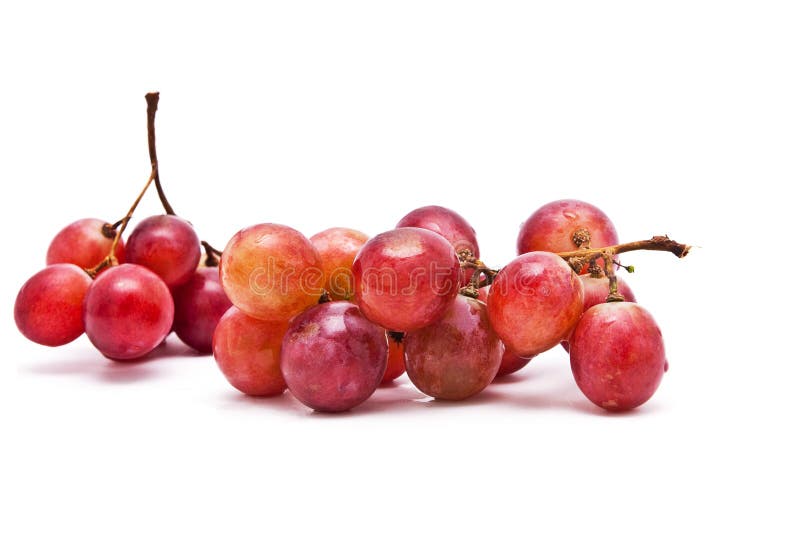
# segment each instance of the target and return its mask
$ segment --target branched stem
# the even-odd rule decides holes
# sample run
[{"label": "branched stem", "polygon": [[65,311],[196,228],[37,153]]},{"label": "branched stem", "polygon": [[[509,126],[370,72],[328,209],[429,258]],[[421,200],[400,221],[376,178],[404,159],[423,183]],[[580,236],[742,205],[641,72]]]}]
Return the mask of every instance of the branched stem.
[{"label": "branched stem", "polygon": [[208,267],[215,267],[219,265],[219,261],[223,253],[210,245],[207,241],[204,240],[200,242],[204,249],[206,254],[205,265]]},{"label": "branched stem", "polygon": [[557,253],[561,258],[568,261],[575,259],[580,260],[584,263],[593,259],[597,259],[602,258],[605,253],[614,256],[622,253],[640,250],[646,250],[670,252],[680,258],[685,257],[692,248],[688,245],[682,244],[670,239],[668,236],[655,236],[648,240],[637,241],[605,247],[597,248],[583,249],[567,252]]}]

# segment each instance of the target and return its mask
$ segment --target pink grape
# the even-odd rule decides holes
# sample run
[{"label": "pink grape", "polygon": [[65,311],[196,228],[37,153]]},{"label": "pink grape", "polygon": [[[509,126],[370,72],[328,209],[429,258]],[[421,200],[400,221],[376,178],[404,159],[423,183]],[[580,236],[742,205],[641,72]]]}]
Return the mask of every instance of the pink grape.
[{"label": "pink grape", "polygon": [[[101,263],[110,252],[114,237],[107,237],[103,232],[103,228],[106,222],[99,219],[87,218],[75,221],[58,232],[49,245],[46,260],[47,265],[59,263],[70,263],[89,270]],[[120,264],[125,262],[125,242],[120,238],[115,248],[115,256]]]},{"label": "pink grape", "polygon": [[352,271],[352,265],[356,255],[369,237],[360,231],[346,228],[337,227],[325,230],[316,234],[309,239],[320,255],[325,279],[325,288],[332,300],[348,300],[352,298],[354,282]]},{"label": "pink grape", "polygon": [[365,316],[371,321],[391,331],[408,332],[436,322],[445,312],[454,299],[459,289],[460,273],[460,263],[451,244],[441,236],[429,230],[417,228],[398,228],[378,235],[369,240],[358,253],[353,265],[355,281],[355,299]]},{"label": "pink grape", "polygon": [[478,300],[459,295],[452,303],[440,320],[426,327],[408,333],[405,340],[406,356],[406,370],[412,383],[424,393],[433,397],[446,400],[461,400],[479,393],[495,378],[501,362],[503,349],[502,343],[490,326],[486,306]]},{"label": "pink grape", "polygon": [[263,320],[288,320],[318,302],[323,291],[324,277],[322,260],[311,242],[299,232],[287,226],[265,223],[246,228],[236,233],[228,243],[223,253],[220,265],[221,284],[234,305],[252,317]]},{"label": "pink grape", "polygon": [[197,268],[201,255],[199,238],[191,225],[181,218],[173,215],[158,215],[146,218],[139,223],[130,236],[127,247],[127,258],[129,262],[144,266],[160,276],[171,289],[187,282]]},{"label": "pink grape", "polygon": [[142,357],[159,345],[170,331],[174,315],[173,299],[168,288],[161,278],[146,268],[133,264],[125,264],[105,270],[98,275],[87,291],[84,301],[83,318],[87,335],[94,346],[103,354],[111,359],[126,360]]},{"label": "pink grape", "polygon": [[[609,283],[607,278],[594,278],[588,274],[579,276],[584,289],[584,312],[595,305],[606,302],[609,292]],[[624,279],[617,277],[617,288],[619,293],[629,302],[636,302],[635,297],[630,287]],[[569,342],[568,339],[561,342],[562,347],[569,353]]]},{"label": "pink grape", "polygon": [[571,332],[583,311],[583,287],[578,277],[563,259],[551,252],[532,252],[520,255],[499,272],[490,288],[488,299],[488,311],[492,326],[508,349],[518,354],[536,355],[556,345]]},{"label": "pink grape", "polygon": [[213,351],[216,362],[225,377],[232,386],[245,394],[253,396],[272,396],[281,394],[287,387],[280,369],[280,355],[283,338],[288,326],[288,321],[262,321],[251,317],[235,307],[231,307],[221,318],[216,328],[213,339]]},{"label": "pink grape", "polygon": [[208,354],[212,353],[212,340],[216,326],[223,314],[230,308],[232,304],[223,290],[219,280],[219,269],[214,267],[205,267],[197,269],[187,283],[176,288],[173,292],[173,296],[175,307],[175,314],[173,329],[179,338],[188,345],[201,353]]},{"label": "pink grape", "polygon": [[348,410],[364,402],[376,390],[384,375],[387,364],[388,345],[384,330],[368,321],[354,304],[343,301],[325,303],[311,308],[293,319],[283,341],[281,355],[281,369],[289,389],[299,401],[317,411],[336,412]]},{"label": "pink grape", "polygon": [[475,230],[462,216],[454,211],[444,207],[432,205],[419,208],[412,211],[403,217],[397,224],[396,228],[409,227],[426,228],[444,237],[454,248],[457,253],[469,249],[476,258],[480,258],[480,253]]},{"label": "pink grape", "polygon": [[402,375],[405,371],[405,365],[404,358],[405,354],[403,334],[395,332],[387,332],[388,350],[388,358],[386,370],[381,381],[382,385],[388,384]]},{"label": "pink grape", "polygon": [[515,373],[527,365],[534,357],[526,357],[520,356],[507,348],[504,347],[501,363],[496,376],[499,377]]},{"label": "pink grape", "polygon": [[84,298],[92,280],[84,270],[74,264],[60,263],[49,266],[35,274],[22,286],[15,301],[14,314],[16,324],[20,332],[31,341],[48,346],[59,346],[70,342],[79,337],[84,331],[82,308]]},{"label": "pink grape", "polygon": [[577,385],[590,401],[609,411],[623,411],[632,409],[646,402],[658,388],[666,367],[665,353],[661,331],[652,316],[640,305],[630,302],[614,302],[599,304],[589,309],[580,319],[571,338],[570,362]]},{"label": "pink grape", "polygon": [[[595,206],[586,202],[571,199],[551,202],[538,209],[523,223],[518,236],[517,247],[518,255],[533,251],[567,252],[578,248],[572,239],[575,231],[581,228],[589,230],[591,239],[590,246],[596,248],[618,244],[617,232],[613,224],[606,214]],[[588,266],[582,271],[587,272]]]}]

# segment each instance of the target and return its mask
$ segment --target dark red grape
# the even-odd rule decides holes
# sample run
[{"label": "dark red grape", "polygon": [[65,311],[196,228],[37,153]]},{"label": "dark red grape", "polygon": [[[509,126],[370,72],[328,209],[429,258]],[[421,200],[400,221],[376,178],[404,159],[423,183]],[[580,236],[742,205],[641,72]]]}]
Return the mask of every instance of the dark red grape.
[{"label": "dark red grape", "polygon": [[408,332],[436,322],[444,313],[455,297],[459,288],[460,264],[453,248],[447,240],[432,231],[418,228],[398,228],[378,235],[367,242],[357,255],[353,265],[355,280],[355,299],[365,316],[371,321],[391,331]]},{"label": "dark red grape", "polygon": [[[609,283],[608,278],[603,277],[599,278],[595,278],[588,274],[579,276],[584,289],[584,312],[595,305],[606,302],[609,292]],[[617,277],[617,291],[624,297],[626,301],[632,302],[636,302],[635,296],[627,283],[621,278]],[[561,342],[562,347],[569,353],[569,341],[566,339]]]},{"label": "dark red grape", "polygon": [[395,332],[387,332],[388,350],[388,358],[386,370],[382,379],[381,384],[385,385],[390,383],[402,375],[405,371],[405,366],[404,357],[405,355],[403,334]]},{"label": "dark red grape", "polygon": [[[617,233],[610,219],[598,208],[586,202],[571,199],[551,202],[536,210],[523,224],[518,235],[517,247],[518,255],[533,251],[567,252],[578,248],[572,238],[576,230],[586,228],[590,234],[592,247],[603,247],[618,244]],[[602,259],[598,262],[602,265]],[[587,271],[588,265],[583,271]]]},{"label": "dark red grape", "polygon": [[172,297],[168,288],[161,278],[146,268],[133,264],[125,264],[107,270],[98,275],[87,291],[84,303],[83,318],[87,336],[97,349],[110,359],[127,360],[142,357],[158,346],[169,332],[173,321],[174,309]]},{"label": "dark red grape", "polygon": [[253,396],[271,396],[280,394],[287,388],[280,369],[280,358],[281,344],[288,325],[288,321],[262,321],[251,317],[232,306],[220,319],[213,337],[213,353],[220,370],[232,386],[245,394]]},{"label": "dark red grape", "polygon": [[502,358],[503,346],[490,325],[485,304],[477,300],[459,295],[448,308],[442,318],[435,323],[407,334],[405,339],[406,359],[406,370],[410,379],[423,393],[439,399],[452,400],[461,400],[479,393],[495,378]]},{"label": "dark red grape", "polygon": [[490,288],[488,299],[488,311],[492,326],[508,349],[518,354],[536,355],[554,346],[569,335],[581,315],[583,308],[583,287],[578,277],[563,259],[551,252],[531,252],[518,257],[499,272]]},{"label": "dark red grape", "polygon": [[332,300],[348,300],[352,298],[354,282],[352,271],[353,262],[358,252],[368,239],[367,235],[359,231],[351,229],[338,227],[325,230],[316,234],[309,239],[320,255],[325,278],[325,288]]},{"label": "dark red grape", "polygon": [[246,228],[236,233],[228,243],[223,253],[220,265],[221,282],[226,293],[234,305],[252,317],[263,320],[288,320],[309,307],[317,303],[323,291],[324,277],[322,262],[312,243],[298,231],[283,225],[265,223]]},{"label": "dark red grape", "polygon": [[499,377],[508,375],[517,372],[528,364],[533,358],[533,356],[529,357],[520,356],[512,351],[504,347],[501,363],[496,376]]},{"label": "dark red grape", "polygon": [[[107,223],[99,219],[87,218],[76,221],[59,231],[50,243],[47,253],[46,261],[47,265],[59,263],[71,263],[86,269],[90,269],[101,263],[110,252],[114,237],[107,237],[103,232],[103,227]],[[115,256],[120,264],[125,262],[125,244],[121,238],[115,248]]]},{"label": "dark red grape", "polygon": [[387,364],[388,346],[385,331],[368,321],[354,304],[343,301],[322,304],[311,308],[293,319],[283,341],[281,355],[281,369],[289,389],[302,403],[318,411],[336,412],[348,410],[363,402],[372,395],[384,375]]},{"label": "dark red grape", "polygon": [[665,353],[661,332],[652,316],[640,305],[630,302],[601,303],[586,311],[575,328],[570,340],[570,358],[573,374],[580,389],[593,403],[607,410],[614,411],[630,410],[646,402],[658,388],[666,367]]},{"label": "dark red grape", "polygon": [[481,257],[475,231],[471,225],[459,214],[447,208],[435,205],[418,208],[405,215],[397,224],[396,228],[411,227],[428,229],[444,237],[454,248],[457,253],[467,249],[477,258]]},{"label": "dark red grape", "polygon": [[14,314],[16,324],[21,333],[30,340],[43,345],[52,346],[64,345],[79,337],[84,331],[82,308],[84,298],[92,280],[84,270],[73,264],[62,263],[49,266],[35,274],[22,286],[15,301]]},{"label": "dark red grape", "polygon": [[127,247],[127,261],[146,267],[161,277],[168,286],[173,288],[187,282],[197,268],[201,254],[199,238],[191,225],[179,217],[171,215],[159,215],[146,218],[139,223],[130,236]]},{"label": "dark red grape", "polygon": [[219,280],[219,269],[214,267],[205,267],[197,269],[188,282],[176,288],[173,292],[175,314],[173,329],[179,338],[188,345],[201,353],[208,354],[212,353],[212,340],[216,326],[222,316],[232,304],[223,290]]}]

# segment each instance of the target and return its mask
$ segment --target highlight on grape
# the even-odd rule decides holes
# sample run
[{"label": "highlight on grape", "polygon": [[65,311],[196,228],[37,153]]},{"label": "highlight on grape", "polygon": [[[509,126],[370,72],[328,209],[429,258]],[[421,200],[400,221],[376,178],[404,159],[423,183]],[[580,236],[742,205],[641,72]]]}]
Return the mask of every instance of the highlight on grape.
[{"label": "highlight on grape", "polygon": [[[54,347],[72,342],[84,333],[102,355],[117,362],[146,358],[172,332],[199,354],[212,353],[223,378],[245,395],[271,396],[289,393],[314,411],[343,412],[366,402],[377,389],[406,373],[415,388],[436,399],[458,401],[477,395],[498,378],[521,370],[540,354],[560,344],[566,349],[576,385],[589,401],[608,411],[628,411],[646,402],[655,393],[668,366],[661,332],[653,316],[637,301],[629,284],[617,272],[634,270],[619,263],[621,254],[636,250],[664,251],[683,258],[691,248],[664,236],[620,244],[612,221],[599,207],[577,199],[555,200],[536,209],[518,231],[517,258],[498,270],[482,260],[475,229],[458,213],[442,206],[424,206],[406,213],[394,228],[372,237],[354,229],[333,226],[308,238],[293,228],[275,223],[259,223],[237,231],[221,251],[199,237],[192,224],[176,215],[163,190],[155,144],[155,117],[160,94],[146,94],[150,172],[144,186],[123,218],[113,223],[91,218],[74,221],[56,234],[46,252],[46,266],[24,283],[15,301],[14,316],[19,332],[35,343]],[[165,212],[140,220],[126,241],[122,238],[144,194],[154,186]]]}]

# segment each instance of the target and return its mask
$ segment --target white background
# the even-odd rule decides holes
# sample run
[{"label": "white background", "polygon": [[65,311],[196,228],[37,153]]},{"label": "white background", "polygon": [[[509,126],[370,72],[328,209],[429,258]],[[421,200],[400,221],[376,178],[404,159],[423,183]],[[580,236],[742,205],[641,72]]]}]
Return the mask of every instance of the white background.
[{"label": "white background", "polygon": [[[0,144],[2,185],[2,426],[2,532],[484,531],[673,532],[683,530],[797,531],[798,449],[797,246],[796,183],[800,173],[800,19],[794,2],[692,1],[662,2],[284,2],[251,7],[233,2],[166,7],[164,2],[26,4],[2,9],[0,28]],[[699,246],[684,260],[657,253],[633,253],[624,259],[638,268],[627,280],[662,326],[671,368],[652,401],[628,416],[606,416],[581,397],[560,347],[543,355],[515,377],[462,404],[431,402],[404,379],[346,415],[315,415],[290,398],[249,400],[228,386],[210,357],[195,358],[173,339],[165,356],[124,366],[103,359],[83,338],[66,347],[51,350],[28,342],[13,327],[14,295],[25,280],[43,266],[46,247],[59,228],[80,217],[121,218],[148,175],[144,92],[161,90],[157,143],[165,187],[176,210],[219,248],[242,226],[265,221],[289,224],[309,235],[330,226],[350,226],[374,234],[389,228],[414,207],[438,203],[458,210],[476,227],[485,261],[498,267],[514,257],[517,227],[534,209],[551,200],[576,197],[597,204],[613,218],[623,241],[663,234]],[[139,216],[159,211],[154,194],[143,203]]]}]

